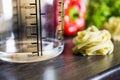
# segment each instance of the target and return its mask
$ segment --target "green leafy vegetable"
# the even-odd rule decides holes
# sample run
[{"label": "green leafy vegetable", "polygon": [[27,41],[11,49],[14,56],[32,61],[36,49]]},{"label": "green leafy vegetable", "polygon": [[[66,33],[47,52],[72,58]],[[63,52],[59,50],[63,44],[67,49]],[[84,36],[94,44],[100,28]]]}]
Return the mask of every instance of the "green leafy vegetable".
[{"label": "green leafy vegetable", "polygon": [[93,25],[97,26],[97,28],[100,28],[102,24],[106,21],[112,16],[120,16],[120,0],[90,0],[89,3],[86,16],[86,25],[87,27]]}]

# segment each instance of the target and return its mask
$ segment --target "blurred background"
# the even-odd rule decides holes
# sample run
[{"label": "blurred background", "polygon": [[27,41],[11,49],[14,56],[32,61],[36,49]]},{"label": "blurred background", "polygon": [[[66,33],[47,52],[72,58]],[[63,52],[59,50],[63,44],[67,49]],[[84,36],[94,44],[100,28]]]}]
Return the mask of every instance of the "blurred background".
[{"label": "blurred background", "polygon": [[112,35],[116,35],[119,36],[120,34],[120,28],[119,30],[120,24],[120,18],[119,20],[120,12],[120,0],[64,0],[64,30],[65,36],[75,36],[78,31],[81,31],[93,25],[97,27],[99,29],[107,29]]}]

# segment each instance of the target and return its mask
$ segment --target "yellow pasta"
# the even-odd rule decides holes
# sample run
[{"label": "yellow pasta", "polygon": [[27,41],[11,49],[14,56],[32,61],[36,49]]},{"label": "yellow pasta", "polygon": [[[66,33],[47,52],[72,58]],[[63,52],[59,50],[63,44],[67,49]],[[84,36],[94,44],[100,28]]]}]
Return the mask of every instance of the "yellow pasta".
[{"label": "yellow pasta", "polygon": [[116,41],[120,41],[120,17],[112,17],[107,21],[109,22],[105,22],[102,27],[102,28],[107,30],[111,33],[112,37],[113,40]]},{"label": "yellow pasta", "polygon": [[114,48],[113,44],[111,40],[111,34],[106,30],[99,30],[94,26],[89,27],[88,29],[81,31],[79,31],[77,35],[73,40],[73,42],[75,45],[73,49],[73,52],[76,54],[81,53],[83,55],[105,55],[110,54],[112,53]]}]

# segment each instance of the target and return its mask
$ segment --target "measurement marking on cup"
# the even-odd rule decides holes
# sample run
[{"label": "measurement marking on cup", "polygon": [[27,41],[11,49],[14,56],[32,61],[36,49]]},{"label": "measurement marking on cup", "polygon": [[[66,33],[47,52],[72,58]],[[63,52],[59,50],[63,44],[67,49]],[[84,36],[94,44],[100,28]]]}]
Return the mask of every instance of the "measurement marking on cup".
[{"label": "measurement marking on cup", "polygon": [[30,43],[33,44],[37,44],[37,42],[32,42],[34,43]]},{"label": "measurement marking on cup", "polygon": [[32,23],[29,25],[37,25],[37,23]]},{"label": "measurement marking on cup", "polygon": [[34,53],[38,53],[36,52],[31,52]]},{"label": "measurement marking on cup", "polygon": [[36,33],[32,33],[31,35],[38,35]]},{"label": "measurement marking on cup", "polygon": [[30,13],[30,15],[38,15],[35,13]]},{"label": "measurement marking on cup", "polygon": [[30,3],[30,5],[36,5],[36,3]]}]

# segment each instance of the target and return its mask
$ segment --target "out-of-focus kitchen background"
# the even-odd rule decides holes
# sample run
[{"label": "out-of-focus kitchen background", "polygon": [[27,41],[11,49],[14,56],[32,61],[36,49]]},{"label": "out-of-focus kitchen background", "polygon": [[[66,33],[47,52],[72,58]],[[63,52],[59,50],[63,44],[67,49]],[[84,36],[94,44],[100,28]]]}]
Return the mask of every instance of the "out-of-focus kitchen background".
[{"label": "out-of-focus kitchen background", "polygon": [[120,0],[64,0],[64,14],[65,12],[64,19],[64,32],[66,36],[75,36],[77,32],[85,29],[93,25],[97,27],[99,29],[107,29],[112,35],[112,36],[114,35],[118,37],[119,37],[120,33],[119,34],[120,30],[120,27],[119,29],[120,25]]}]

